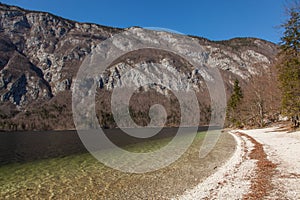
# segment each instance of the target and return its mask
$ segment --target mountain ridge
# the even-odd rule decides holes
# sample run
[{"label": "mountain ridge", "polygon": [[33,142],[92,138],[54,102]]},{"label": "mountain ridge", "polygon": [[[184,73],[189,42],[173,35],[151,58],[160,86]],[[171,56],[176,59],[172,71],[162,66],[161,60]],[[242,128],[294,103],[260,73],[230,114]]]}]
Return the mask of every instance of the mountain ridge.
[{"label": "mountain ridge", "polygon": [[[81,23],[63,18],[46,12],[30,11],[14,6],[0,4],[0,98],[0,114],[1,118],[0,129],[9,130],[62,129],[71,129],[75,127],[72,121],[71,96],[71,87],[79,67],[88,54],[100,43],[116,34],[129,30],[139,33],[144,29],[133,27],[125,29],[107,27],[91,23]],[[255,38],[235,38],[224,41],[211,41],[201,37],[193,36],[204,50],[199,62],[204,65],[217,67],[221,72],[228,96],[232,88],[234,79],[239,79],[242,85],[247,85],[251,77],[261,73],[267,73],[276,60],[277,45],[267,41]],[[100,99],[98,103],[99,119],[102,126],[115,127],[109,107],[109,97],[113,89],[120,86],[120,81],[124,71],[137,66],[145,65],[147,69],[155,68],[155,63],[161,64],[167,68],[180,72],[182,77],[198,92],[198,98],[205,97],[201,105],[201,110],[207,110],[203,118],[209,118],[209,107],[208,92],[203,83],[203,77],[206,73],[205,69],[196,69],[186,61],[178,58],[174,55],[156,50],[150,51],[144,50],[136,54],[128,54],[129,63],[119,59],[103,74],[99,75],[99,87],[98,92]],[[166,99],[175,97],[166,97],[167,91],[159,86],[152,86],[145,90],[143,95],[151,97],[150,99],[144,99],[140,106],[135,110],[137,118],[144,126],[150,121],[146,114],[149,110],[150,104],[157,102],[164,102],[168,108],[170,121],[166,123],[170,126],[178,124],[179,113],[173,109],[174,105],[168,104]],[[158,31],[160,37],[172,38],[176,45],[180,43],[179,35],[172,33]],[[186,70],[181,71],[184,65]],[[136,93],[136,97],[141,96]],[[203,124],[208,124],[207,120]],[[137,78],[136,82],[141,81]]]},{"label": "mountain ridge", "polygon": [[[18,9],[16,10],[21,10],[25,12],[36,13],[40,13],[49,14],[62,20],[63,20],[75,23],[86,24],[101,26],[107,28],[112,28],[117,29],[124,30],[132,28],[142,28],[144,27],[136,26],[125,27],[123,28],[105,25],[97,24],[99,23],[89,22],[79,22],[75,20],[69,19],[65,17],[60,16],[56,14],[50,13],[52,12],[34,10],[26,9],[19,6],[11,5],[0,2],[0,6],[2,10],[4,6],[5,7],[9,9],[14,8]],[[201,39],[206,40],[210,42],[222,43],[224,41],[229,41],[237,39],[249,39],[253,40],[258,39],[269,43],[276,44],[275,42],[269,41],[265,39],[253,37],[235,37],[223,40],[212,40],[198,35],[186,34],[182,34],[191,37],[197,38],[201,40]],[[176,33],[172,32],[172,33],[176,34],[180,34],[178,33]],[[162,31],[164,30],[160,30],[158,31]],[[167,32],[169,31],[165,31],[163,32]]]}]

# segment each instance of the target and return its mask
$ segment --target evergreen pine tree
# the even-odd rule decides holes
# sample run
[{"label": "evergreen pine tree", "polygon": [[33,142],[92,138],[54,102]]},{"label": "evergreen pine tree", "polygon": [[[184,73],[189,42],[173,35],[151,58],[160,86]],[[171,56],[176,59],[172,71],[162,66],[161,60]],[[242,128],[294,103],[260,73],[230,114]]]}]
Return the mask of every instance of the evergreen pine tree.
[{"label": "evergreen pine tree", "polygon": [[232,94],[228,102],[227,109],[227,118],[228,122],[235,126],[240,126],[241,124],[241,123],[238,117],[238,107],[243,97],[243,94],[241,88],[239,84],[239,81],[236,79],[234,83],[233,93]]},{"label": "evergreen pine tree", "polygon": [[284,34],[281,39],[280,48],[278,68],[279,74],[279,80],[281,85],[282,97],[282,110],[284,114],[294,119],[294,126],[299,126],[299,120],[298,121],[295,119],[299,119],[300,108],[300,53],[299,55],[300,49],[300,6],[297,5],[289,9],[289,20],[281,26],[284,28]]}]

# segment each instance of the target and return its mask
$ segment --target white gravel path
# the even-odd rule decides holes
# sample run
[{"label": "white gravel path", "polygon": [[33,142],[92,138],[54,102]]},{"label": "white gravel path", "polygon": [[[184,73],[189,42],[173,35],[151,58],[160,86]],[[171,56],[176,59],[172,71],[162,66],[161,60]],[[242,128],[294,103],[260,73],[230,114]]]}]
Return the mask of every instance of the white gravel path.
[{"label": "white gravel path", "polygon": [[256,163],[257,161],[249,158],[249,154],[255,145],[250,140],[243,136],[236,134],[238,131],[246,134],[262,144],[269,160],[278,165],[275,176],[271,180],[274,186],[274,191],[269,191],[271,195],[264,198],[267,199],[300,199],[300,132],[289,133],[283,132],[279,132],[277,127],[273,128],[246,130],[239,130],[230,132],[236,140],[237,144],[236,150],[232,157],[214,174],[209,177],[194,188],[185,192],[182,196],[175,198],[180,200],[187,199],[242,199],[243,195],[250,193],[251,179],[255,175]]},{"label": "white gravel path", "polygon": [[253,138],[260,143],[263,144],[265,153],[268,155],[268,159],[272,162],[278,165],[277,168],[277,172],[273,178],[272,182],[275,187],[274,191],[269,192],[273,194],[265,199],[300,199],[300,131],[296,132],[289,133],[285,132],[279,132],[277,126],[273,128],[261,129],[242,131],[241,132],[245,133]]}]

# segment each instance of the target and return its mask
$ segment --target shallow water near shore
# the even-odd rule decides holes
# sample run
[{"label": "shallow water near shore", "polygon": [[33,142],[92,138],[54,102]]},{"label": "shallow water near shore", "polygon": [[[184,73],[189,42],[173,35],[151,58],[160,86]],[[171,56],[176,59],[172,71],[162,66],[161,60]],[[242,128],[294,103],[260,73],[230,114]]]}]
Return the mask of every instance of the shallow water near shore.
[{"label": "shallow water near shore", "polygon": [[[210,154],[201,160],[199,157],[199,150],[205,135],[204,131],[197,134],[193,143],[180,159],[167,167],[156,171],[140,174],[124,173],[105,166],[88,153],[84,153],[57,158],[38,160],[25,163],[20,163],[8,164],[0,167],[0,197],[10,199],[20,198],[39,199],[51,198],[54,199],[63,199],[67,198],[76,199],[89,198],[96,199],[139,199],[152,198],[167,199],[181,194],[186,190],[198,184],[199,182],[212,173],[230,157],[235,148],[235,140],[228,134],[222,134],[216,146]],[[170,140],[170,137],[141,143],[128,145],[123,148],[134,152],[144,152],[153,151],[167,144]]]}]

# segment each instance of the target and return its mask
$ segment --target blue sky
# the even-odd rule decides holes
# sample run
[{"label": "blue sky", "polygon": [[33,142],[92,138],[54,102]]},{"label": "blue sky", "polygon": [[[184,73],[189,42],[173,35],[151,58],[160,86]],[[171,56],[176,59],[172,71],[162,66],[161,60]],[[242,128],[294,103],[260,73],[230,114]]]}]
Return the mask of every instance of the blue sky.
[{"label": "blue sky", "polygon": [[66,18],[82,22],[90,22],[110,26],[123,28],[132,26],[151,27],[157,27],[171,29],[185,34],[201,36],[213,40],[220,40],[229,39],[235,37],[257,37],[278,43],[282,32],[278,27],[286,18],[284,11],[285,0],[187,0],[183,1],[169,0],[153,0],[149,1],[145,0],[87,0],[83,1],[69,0],[0,0],[3,3],[19,6],[28,9],[51,12],[52,13]]}]

